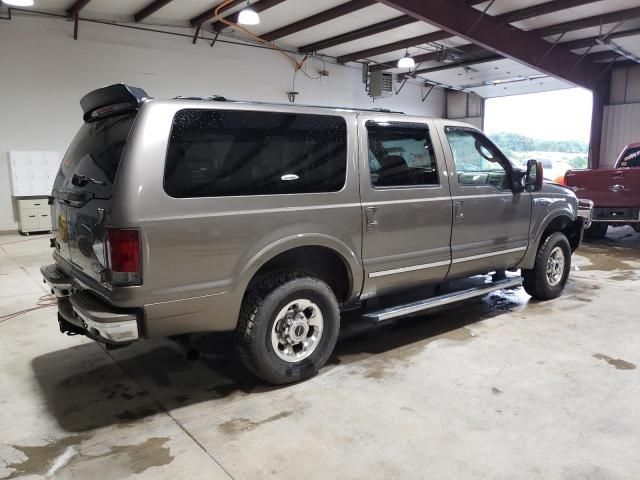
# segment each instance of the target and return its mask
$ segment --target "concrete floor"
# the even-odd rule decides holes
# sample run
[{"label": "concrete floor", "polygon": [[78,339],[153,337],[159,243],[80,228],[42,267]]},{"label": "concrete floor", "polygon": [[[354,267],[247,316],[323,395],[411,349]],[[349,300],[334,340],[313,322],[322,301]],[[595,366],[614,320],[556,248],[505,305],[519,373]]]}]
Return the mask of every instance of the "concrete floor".
[{"label": "concrete floor", "polygon": [[529,479],[640,479],[640,370],[635,367],[640,363],[640,235],[627,228],[613,231],[606,241],[583,246],[575,256],[572,277],[563,298],[544,303],[531,302],[522,290],[496,293],[437,313],[409,318],[384,326],[362,330],[349,328],[342,334],[334,358],[314,379],[284,388],[273,388],[257,382],[240,366],[233,353],[229,335],[211,335],[199,340],[207,352],[200,362],[188,363],[171,341],[149,340],[111,353],[85,338],[59,335],[54,308],[42,308],[8,320],[1,315],[34,306],[44,291],[38,267],[50,261],[48,238],[7,235],[0,237],[0,478],[153,479],[325,479],[330,478]]}]

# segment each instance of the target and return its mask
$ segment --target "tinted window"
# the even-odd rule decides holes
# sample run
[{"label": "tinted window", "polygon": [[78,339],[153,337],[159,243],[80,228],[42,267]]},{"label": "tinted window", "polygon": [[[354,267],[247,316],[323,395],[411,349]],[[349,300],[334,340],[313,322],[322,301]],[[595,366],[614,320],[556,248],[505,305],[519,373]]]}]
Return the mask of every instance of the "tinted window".
[{"label": "tinted window", "polygon": [[340,117],[303,114],[244,111],[183,110],[176,114],[170,137],[165,170],[165,189],[168,194],[177,197],[226,196],[305,193],[338,191],[344,186],[346,171],[346,122]]},{"label": "tinted window", "polygon": [[96,194],[103,194],[107,193],[114,181],[126,142],[137,113],[136,110],[125,114],[108,117],[83,124],[73,140],[63,160],[54,184],[54,189],[75,189],[71,181],[74,174],[90,177],[106,184],[100,185],[90,183],[85,186],[84,190],[95,191]]},{"label": "tinted window", "polygon": [[494,145],[478,132],[471,130],[446,127],[446,135],[452,152],[459,185],[492,185],[501,189],[508,187],[507,172],[506,168],[507,162]]},{"label": "tinted window", "polygon": [[620,167],[640,167],[640,147],[636,147],[634,148],[629,148],[624,154],[620,163]]},{"label": "tinted window", "polygon": [[427,127],[417,124],[387,123],[378,123],[370,121],[366,124],[368,136],[369,160],[371,183],[374,187],[434,185],[439,184],[437,165]]}]

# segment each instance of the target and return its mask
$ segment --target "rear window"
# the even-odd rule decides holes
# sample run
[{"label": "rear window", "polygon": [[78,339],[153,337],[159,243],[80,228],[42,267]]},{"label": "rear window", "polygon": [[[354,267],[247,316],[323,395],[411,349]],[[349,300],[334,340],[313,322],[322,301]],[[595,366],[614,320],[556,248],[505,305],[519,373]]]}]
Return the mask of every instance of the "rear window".
[{"label": "rear window", "polygon": [[138,111],[132,111],[124,114],[104,118],[83,124],[73,140],[63,160],[54,184],[54,189],[69,188],[75,188],[71,182],[74,174],[92,178],[106,185],[88,184],[86,188],[98,189],[102,192],[113,184],[128,137]]},{"label": "rear window", "polygon": [[623,155],[620,163],[620,167],[640,167],[640,147],[636,147],[634,148],[629,148]]},{"label": "rear window", "polygon": [[304,114],[246,111],[228,111],[188,109],[177,112],[174,119],[167,154],[164,182],[166,192],[174,197],[230,196],[332,192],[341,190],[345,183],[346,169],[346,123],[342,117]]}]

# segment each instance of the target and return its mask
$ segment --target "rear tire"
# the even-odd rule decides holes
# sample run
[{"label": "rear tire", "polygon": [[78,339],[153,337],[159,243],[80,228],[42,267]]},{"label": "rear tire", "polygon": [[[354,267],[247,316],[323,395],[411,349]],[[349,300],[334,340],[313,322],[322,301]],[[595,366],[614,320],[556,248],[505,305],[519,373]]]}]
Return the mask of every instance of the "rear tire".
[{"label": "rear tire", "polygon": [[523,285],[526,292],[533,297],[540,300],[547,300],[559,297],[564,289],[570,272],[571,262],[571,248],[568,240],[564,233],[560,232],[555,232],[546,238],[539,246],[535,261],[534,268],[529,270],[523,270],[523,276],[524,280]]},{"label": "rear tire", "polygon": [[247,368],[264,380],[273,384],[284,384],[303,380],[313,375],[326,363],[333,351],[338,337],[340,322],[339,308],[335,295],[329,286],[319,279],[292,272],[285,272],[268,276],[250,286],[244,298],[236,331],[236,345],[239,356]]},{"label": "rear tire", "polygon": [[599,240],[604,238],[608,230],[608,225],[605,223],[599,223],[593,222],[591,226],[584,231],[584,238],[592,240]]}]

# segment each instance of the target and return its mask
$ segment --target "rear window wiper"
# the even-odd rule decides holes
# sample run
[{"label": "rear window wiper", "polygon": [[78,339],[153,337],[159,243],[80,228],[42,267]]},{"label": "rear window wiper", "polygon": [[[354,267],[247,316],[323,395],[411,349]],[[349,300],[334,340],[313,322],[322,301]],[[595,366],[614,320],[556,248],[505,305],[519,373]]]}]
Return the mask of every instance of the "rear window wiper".
[{"label": "rear window wiper", "polygon": [[97,179],[80,174],[74,174],[70,183],[78,187],[83,187],[89,183],[104,186],[107,184],[105,182]]}]

